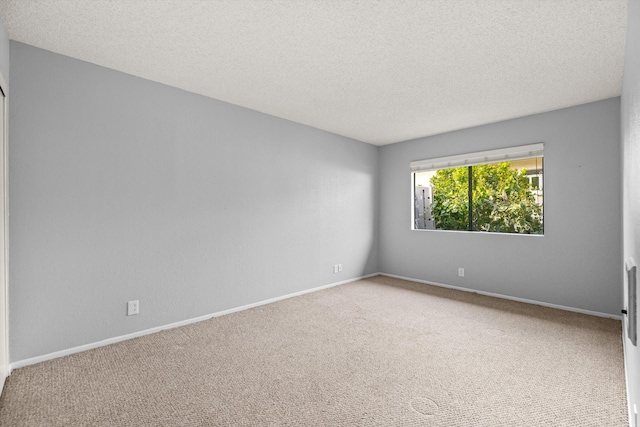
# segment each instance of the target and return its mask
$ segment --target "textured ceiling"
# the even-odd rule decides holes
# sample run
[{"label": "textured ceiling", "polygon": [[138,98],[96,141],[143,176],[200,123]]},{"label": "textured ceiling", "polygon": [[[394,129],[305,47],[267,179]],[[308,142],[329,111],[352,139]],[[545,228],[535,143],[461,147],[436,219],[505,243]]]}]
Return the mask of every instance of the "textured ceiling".
[{"label": "textured ceiling", "polygon": [[0,0],[0,12],[11,39],[38,47],[370,143],[381,145],[618,96],[622,74],[627,0],[289,0],[92,0]]}]

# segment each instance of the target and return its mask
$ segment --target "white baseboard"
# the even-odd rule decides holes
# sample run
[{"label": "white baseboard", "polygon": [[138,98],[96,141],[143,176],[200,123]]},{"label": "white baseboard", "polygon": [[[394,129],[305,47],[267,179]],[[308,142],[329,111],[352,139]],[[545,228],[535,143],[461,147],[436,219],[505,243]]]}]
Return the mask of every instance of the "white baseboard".
[{"label": "white baseboard", "polygon": [[403,276],[379,272],[305,290],[233,308],[177,322],[95,342],[43,355],[14,362],[10,364],[10,371],[38,363],[97,348],[104,346],[166,330],[175,328],[217,317],[272,303],[294,297],[322,290],[375,276],[380,275],[446,288],[468,292],[504,299],[574,312],[595,316],[621,320],[621,316],[547,303],[488,292],[481,291]]},{"label": "white baseboard", "polygon": [[374,273],[368,275],[362,276],[309,289],[253,303],[185,320],[136,332],[107,339],[67,349],[54,352],[40,356],[21,360],[10,364],[10,370],[18,369],[27,366],[85,351],[127,340],[155,333],[164,330],[171,329],[233,313],[268,304],[309,293],[315,292],[367,278],[379,275],[379,273]]},{"label": "white baseboard", "polygon": [[446,288],[473,293],[475,293],[487,296],[521,302],[541,306],[568,311],[600,317],[609,318],[617,320],[622,320],[621,316],[587,310],[571,307],[548,303],[500,294],[476,290],[462,287],[454,286],[436,282],[428,281],[381,272],[380,275],[431,285]]}]

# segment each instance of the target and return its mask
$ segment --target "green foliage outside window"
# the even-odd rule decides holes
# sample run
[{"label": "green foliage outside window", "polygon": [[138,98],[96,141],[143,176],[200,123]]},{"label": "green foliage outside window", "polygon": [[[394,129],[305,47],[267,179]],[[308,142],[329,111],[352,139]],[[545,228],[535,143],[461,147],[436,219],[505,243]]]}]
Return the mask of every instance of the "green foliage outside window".
[{"label": "green foliage outside window", "polygon": [[[472,167],[472,230],[481,231],[532,234],[543,234],[543,216],[542,207],[538,204],[531,184],[524,169],[519,170],[512,168],[509,161],[495,164],[485,164]],[[469,230],[468,177],[468,166],[459,168],[441,169],[430,179],[433,190],[432,212],[436,229],[453,230]]]}]

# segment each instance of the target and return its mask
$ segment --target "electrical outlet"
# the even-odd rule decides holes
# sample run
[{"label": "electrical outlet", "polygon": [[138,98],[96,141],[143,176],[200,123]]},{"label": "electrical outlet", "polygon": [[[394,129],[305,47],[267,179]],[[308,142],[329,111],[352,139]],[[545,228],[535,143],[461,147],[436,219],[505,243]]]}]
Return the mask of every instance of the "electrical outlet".
[{"label": "electrical outlet", "polygon": [[333,268],[333,273],[336,274],[338,273],[338,265],[334,265]]},{"label": "electrical outlet", "polygon": [[342,272],[342,264],[338,264],[338,272]]},{"label": "electrical outlet", "polygon": [[132,301],[128,301],[127,304],[127,314],[128,316],[135,315],[139,314],[139,300],[136,300]]},{"label": "electrical outlet", "polygon": [[458,268],[458,276],[460,277],[464,277],[465,273],[464,272],[464,268]]}]

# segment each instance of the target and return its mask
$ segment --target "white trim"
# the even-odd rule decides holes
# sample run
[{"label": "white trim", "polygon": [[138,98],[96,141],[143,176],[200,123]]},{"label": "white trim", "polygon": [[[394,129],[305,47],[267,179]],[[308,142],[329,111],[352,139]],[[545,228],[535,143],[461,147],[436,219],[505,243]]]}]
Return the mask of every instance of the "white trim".
[{"label": "white trim", "polygon": [[380,272],[370,274],[309,289],[225,310],[165,325],[115,337],[35,357],[21,360],[10,364],[10,370],[16,369],[77,353],[162,331],[179,327],[221,316],[237,312],[318,291],[364,279],[380,275],[446,288],[489,296],[504,299],[584,314],[621,320],[620,316],[542,302],[476,290],[402,276]]},{"label": "white trim", "polygon": [[9,260],[8,213],[8,152],[9,134],[8,130],[9,124],[9,116],[8,112],[9,108],[8,96],[9,90],[3,75],[0,72],[0,87],[3,106],[3,124],[2,129],[3,131],[1,144],[3,168],[3,184],[2,193],[4,209],[0,214],[3,216],[3,225],[4,253],[0,260],[4,265],[4,276],[0,278],[2,282],[0,291],[4,293],[4,300],[5,304],[4,311],[4,322],[6,330],[1,332],[7,336],[4,337],[6,341],[4,348],[0,350],[5,352],[4,357],[7,366],[2,368],[6,368],[6,377],[2,379],[2,383],[0,386],[0,392],[3,388],[7,377],[11,374],[12,370],[10,362],[9,341]]},{"label": "white trim", "polygon": [[609,318],[617,320],[622,320],[621,316],[582,309],[560,305],[521,298],[500,294],[488,292],[450,285],[431,281],[427,281],[408,277],[385,273],[379,273],[380,275],[430,285],[478,294],[508,300],[557,309],[589,315],[599,317]]},{"label": "white trim", "polygon": [[623,363],[625,375],[626,395],[627,399],[627,403],[629,422],[629,426],[635,427],[633,417],[634,419],[633,409],[630,395],[629,382],[629,377],[627,361],[627,329],[626,320],[623,316],[622,321],[622,332],[623,354]]},{"label": "white trim", "polygon": [[10,364],[10,369],[12,370],[77,353],[89,350],[154,333],[183,326],[221,316],[268,304],[337,286],[379,275],[379,273],[373,273],[368,275],[358,277],[293,293],[225,310],[169,324],[148,329],[95,342],[30,358],[21,360]]},{"label": "white trim", "polygon": [[536,143],[527,145],[477,152],[414,161],[410,162],[410,168],[412,172],[430,171],[447,168],[466,166],[471,166],[480,164],[493,163],[510,160],[514,160],[538,157],[543,157],[543,143]]},{"label": "white trim", "polygon": [[454,233],[465,233],[471,235],[497,236],[520,236],[539,237],[541,238],[545,236],[544,234],[531,234],[512,232],[514,233],[507,232],[487,231],[473,230],[475,231],[463,230],[454,230],[432,229],[420,229],[412,228],[411,231],[424,232]]}]

